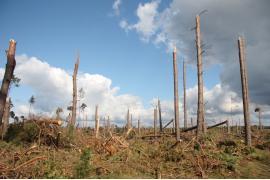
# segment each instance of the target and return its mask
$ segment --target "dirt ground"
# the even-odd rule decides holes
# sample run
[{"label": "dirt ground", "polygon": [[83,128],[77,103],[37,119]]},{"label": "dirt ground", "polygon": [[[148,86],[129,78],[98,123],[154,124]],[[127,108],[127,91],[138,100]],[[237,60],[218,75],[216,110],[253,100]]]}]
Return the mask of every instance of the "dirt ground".
[{"label": "dirt ground", "polygon": [[60,142],[58,146],[45,144],[34,138],[30,141],[19,142],[18,140],[0,141],[0,178],[270,178],[270,130],[266,129],[262,132],[257,130],[253,130],[253,148],[248,148],[244,145],[243,134],[237,133],[233,128],[229,135],[224,128],[217,128],[209,130],[206,136],[202,140],[197,141],[193,132],[181,133],[182,142],[176,143],[172,135],[167,132],[158,137],[150,137],[152,129],[144,129],[141,136],[136,135],[136,130],[127,137],[122,133],[123,129],[115,129],[111,134],[102,130],[99,138],[95,138],[92,129],[75,129],[72,136],[67,128],[61,128]]}]

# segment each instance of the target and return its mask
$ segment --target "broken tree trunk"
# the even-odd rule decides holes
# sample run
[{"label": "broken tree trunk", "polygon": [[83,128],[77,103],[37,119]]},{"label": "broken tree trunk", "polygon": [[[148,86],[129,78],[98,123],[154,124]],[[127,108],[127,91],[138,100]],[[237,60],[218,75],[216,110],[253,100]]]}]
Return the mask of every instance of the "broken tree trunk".
[{"label": "broken tree trunk", "polygon": [[229,135],[230,131],[230,126],[229,121],[228,119],[226,123],[227,128],[227,132]]},{"label": "broken tree trunk", "polygon": [[154,111],[154,134],[156,137],[157,133],[157,126],[156,128],[157,120],[157,108],[155,108]]},{"label": "broken tree trunk", "polygon": [[160,101],[158,98],[158,105],[159,117],[160,131],[161,134],[163,131],[162,125],[163,127],[162,122],[161,109]]},{"label": "broken tree trunk", "polygon": [[76,122],[76,118],[77,102],[77,76],[79,64],[79,56],[78,54],[77,59],[74,67],[73,78],[73,94],[72,109],[71,121],[71,125],[74,126]]},{"label": "broken tree trunk", "polygon": [[174,83],[174,113],[175,119],[174,117],[175,121],[175,129],[176,141],[180,141],[180,137],[179,120],[179,104],[178,87],[178,70],[177,65],[176,52],[176,48],[175,46],[173,53],[173,67]]},{"label": "broken tree trunk", "polygon": [[7,98],[6,104],[5,106],[3,118],[2,129],[2,141],[4,137],[6,132],[7,132],[8,127],[9,123],[10,111],[10,102],[11,102],[10,98]]},{"label": "broken tree trunk", "polygon": [[184,116],[184,128],[187,128],[187,111],[186,107],[187,109],[186,104],[186,72],[185,61],[183,61],[183,100]]},{"label": "broken tree trunk", "polygon": [[6,100],[9,88],[16,64],[15,56],[16,46],[16,41],[14,40],[10,40],[9,43],[9,48],[7,52],[7,62],[4,75],[0,92],[0,127],[2,124],[2,120],[4,112],[4,109],[6,104]]},{"label": "broken tree trunk", "polygon": [[130,128],[130,115],[129,110],[128,108],[127,115],[127,124],[126,127],[128,131]]},{"label": "broken tree trunk", "polygon": [[138,120],[138,136],[142,135],[141,134],[140,127],[140,117]]},{"label": "broken tree trunk", "polygon": [[171,124],[174,120],[173,118],[172,120],[167,123],[163,128],[164,129]]},{"label": "broken tree trunk", "polygon": [[[207,129],[212,129],[212,128],[220,126],[227,123],[227,121],[225,121],[220,123],[207,127]],[[194,126],[183,130],[182,132],[186,132],[191,131],[198,128],[196,127],[198,126]]]},{"label": "broken tree trunk", "polygon": [[251,134],[250,123],[249,104],[249,98],[248,85],[248,81],[246,65],[245,52],[245,43],[243,38],[241,37],[239,37],[238,42],[239,55],[240,69],[241,78],[242,92],[243,104],[244,114],[245,132],[245,143],[247,146],[251,146]]},{"label": "broken tree trunk", "polygon": [[98,138],[99,136],[99,124],[98,109],[98,105],[96,105],[95,112],[95,137]]},{"label": "broken tree trunk", "polygon": [[203,82],[202,59],[202,53],[201,46],[200,27],[200,17],[198,14],[196,17],[196,39],[197,57],[197,67],[198,85],[198,100],[197,119],[197,138],[199,138],[204,132],[206,128],[204,128],[205,124],[204,119],[204,111],[203,92]]}]

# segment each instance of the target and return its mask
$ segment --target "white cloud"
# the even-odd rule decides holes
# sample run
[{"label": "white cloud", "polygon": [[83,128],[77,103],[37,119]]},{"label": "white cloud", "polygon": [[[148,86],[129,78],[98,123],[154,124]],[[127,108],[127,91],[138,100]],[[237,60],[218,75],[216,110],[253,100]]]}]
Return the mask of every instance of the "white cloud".
[{"label": "white cloud", "polygon": [[126,31],[134,29],[137,32],[141,35],[141,39],[145,41],[149,41],[152,36],[156,33],[158,27],[157,24],[158,12],[158,8],[160,1],[158,0],[143,4],[139,3],[138,7],[136,11],[136,14],[138,18],[138,22],[134,24],[128,24],[128,22],[124,20],[121,21],[119,25],[122,28]]},{"label": "white cloud", "polygon": [[[31,111],[40,115],[53,116],[57,107],[62,107],[64,110],[63,117],[68,116],[67,106],[71,106],[72,90],[72,75],[63,69],[51,66],[46,62],[34,57],[29,57],[25,55],[16,56],[17,64],[15,69],[15,73],[21,80],[21,85],[30,87],[33,90],[36,101]],[[157,99],[153,98],[149,103],[153,106],[149,108],[145,107],[140,97],[129,94],[118,94],[119,87],[113,87],[111,79],[98,74],[92,74],[79,72],[78,77],[78,89],[83,88],[85,92],[85,96],[80,102],[84,102],[87,106],[85,113],[91,122],[89,122],[93,127],[93,118],[95,110],[95,105],[98,104],[101,117],[110,116],[113,122],[119,125],[125,124],[126,120],[126,115],[128,107],[133,115],[133,124],[135,125],[139,116],[143,125],[151,126],[153,123],[153,109],[157,104]],[[228,87],[218,84],[211,89],[204,89],[206,119],[209,124],[229,118],[231,113],[231,106],[234,119],[243,118],[242,111],[242,102],[235,92],[232,92]],[[196,119],[197,101],[197,86],[187,89],[187,102],[189,118],[192,117]],[[173,118],[173,100],[161,100],[163,123],[164,125]],[[21,97],[11,97],[14,99],[15,111],[19,116],[23,115],[27,116],[29,112],[29,102],[15,101]],[[180,125],[183,126],[183,119],[182,98],[180,98]],[[250,111],[254,122],[257,122],[256,116],[253,110],[255,105],[251,103]],[[270,113],[268,112],[269,106],[265,106],[262,108],[265,112],[263,117],[268,118]],[[0,69],[1,75],[1,79],[3,76],[3,69]],[[80,117],[83,118],[83,113],[80,113]],[[231,103],[232,96],[232,105]]]},{"label": "white cloud", "polygon": [[120,14],[120,10],[121,0],[115,0],[112,7],[116,16],[119,16]]}]

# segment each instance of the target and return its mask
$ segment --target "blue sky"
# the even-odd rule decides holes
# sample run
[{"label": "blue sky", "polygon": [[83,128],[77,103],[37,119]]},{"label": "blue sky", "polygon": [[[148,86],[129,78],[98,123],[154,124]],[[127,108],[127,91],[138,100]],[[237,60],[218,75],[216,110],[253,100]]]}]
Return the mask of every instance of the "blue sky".
[{"label": "blue sky", "polygon": [[[101,74],[111,79],[114,86],[120,86],[120,93],[128,93],[139,96],[146,102],[158,96],[162,99],[172,99],[172,57],[170,52],[166,52],[165,47],[161,46],[158,47],[150,43],[144,42],[140,40],[135,32],[125,32],[119,26],[119,18],[114,15],[112,8],[113,1],[54,1],[50,0],[46,1],[39,1],[29,0],[25,1],[5,0],[1,1],[0,12],[0,19],[1,23],[0,34],[0,39],[1,59],[5,59],[4,52],[10,38],[14,38],[18,42],[17,49],[17,55],[26,54],[29,56],[34,56],[46,61],[53,66],[60,67],[67,70],[72,70],[77,51],[79,51],[81,59],[80,67],[80,71],[95,74]],[[131,21],[136,21],[135,11],[139,3],[148,1],[126,1],[122,3],[121,12],[125,17]],[[214,68],[210,68],[204,76],[207,80],[205,86],[211,88],[219,81],[219,67]],[[187,67],[187,87],[193,87],[196,83],[196,68]],[[180,84],[182,81],[182,58],[180,55],[179,60],[179,74]],[[167,8],[171,1],[161,1],[160,9]],[[21,87],[20,91],[14,90],[17,94],[18,98],[25,95]],[[1,60],[1,65],[3,68],[5,61]]]},{"label": "blue sky", "polygon": [[[109,114],[118,122],[124,120],[127,107],[131,107],[134,116],[147,120],[152,119],[152,106],[158,96],[161,100],[165,119],[171,119],[173,110],[172,44],[176,44],[178,51],[180,115],[182,117],[182,60],[188,61],[187,70],[187,100],[189,117],[196,117],[197,99],[197,82],[196,53],[194,44],[195,34],[191,29],[195,24],[195,15],[205,9],[209,11],[201,16],[202,41],[210,48],[203,57],[206,112],[206,119],[213,121],[228,118],[232,105],[235,119],[242,119],[241,85],[239,73],[239,66],[236,39],[242,34],[247,40],[247,60],[251,105],[251,109],[258,105],[264,110],[264,118],[270,118],[269,103],[270,78],[268,74],[269,60],[269,32],[270,28],[268,7],[269,1],[261,0],[257,4],[252,0],[219,1],[209,0],[194,1],[190,0],[131,0],[98,0],[94,1],[78,0],[50,0],[44,1],[24,0],[1,0],[0,5],[0,74],[3,75],[3,69],[6,63],[5,50],[8,46],[8,41],[12,38],[17,41],[17,53],[18,64],[14,72],[23,80],[20,87],[11,89],[11,96],[19,113],[27,113],[29,106],[27,102],[32,94],[38,98],[33,111],[38,112],[53,112],[58,106],[65,107],[69,105],[71,98],[71,77],[77,52],[80,52],[79,85],[86,89],[86,96],[84,100],[88,106],[87,113],[89,118],[94,114],[94,105],[99,103],[104,116]],[[252,109],[252,121],[256,123],[257,119]],[[260,88],[260,82],[264,83],[264,89]],[[235,101],[230,105],[230,97]],[[116,2],[120,3],[113,8]],[[121,89],[117,91],[116,86]]]}]

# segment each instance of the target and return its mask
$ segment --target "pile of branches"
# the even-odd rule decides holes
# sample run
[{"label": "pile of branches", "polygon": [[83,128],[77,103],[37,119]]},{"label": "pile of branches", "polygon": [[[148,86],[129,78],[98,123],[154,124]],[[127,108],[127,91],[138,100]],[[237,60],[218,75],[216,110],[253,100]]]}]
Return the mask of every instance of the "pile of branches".
[{"label": "pile of branches", "polygon": [[36,142],[39,145],[43,144],[44,145],[52,146],[57,147],[59,146],[60,137],[61,133],[61,126],[62,122],[61,120],[42,117],[33,117],[33,118],[26,120],[23,122],[16,123],[10,124],[10,125],[4,138],[7,142],[12,141],[19,143],[32,143]]}]

